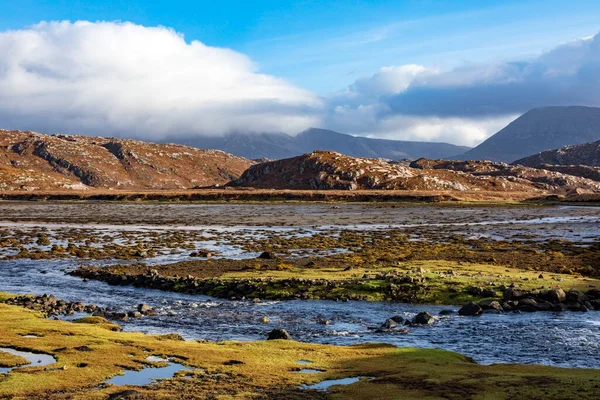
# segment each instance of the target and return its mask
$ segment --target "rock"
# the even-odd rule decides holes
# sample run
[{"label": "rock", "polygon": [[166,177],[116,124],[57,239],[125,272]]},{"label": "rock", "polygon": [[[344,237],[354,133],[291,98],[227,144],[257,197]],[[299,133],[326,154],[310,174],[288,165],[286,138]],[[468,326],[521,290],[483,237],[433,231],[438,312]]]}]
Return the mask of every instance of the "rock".
[{"label": "rock", "polygon": [[190,253],[190,257],[195,257],[208,258],[212,257],[212,253],[207,250],[197,250],[199,251]]},{"label": "rock", "polygon": [[124,391],[118,392],[108,395],[110,396],[106,399],[109,400],[124,400],[137,399],[141,399],[142,397],[142,393],[135,390],[126,390]]},{"label": "rock", "polygon": [[488,289],[484,289],[480,294],[480,297],[496,297],[496,292],[493,290]]},{"label": "rock", "polygon": [[273,329],[269,334],[267,340],[291,340],[291,335],[284,329]]},{"label": "rock", "polygon": [[472,316],[479,315],[483,312],[482,308],[477,304],[472,302],[465,305],[458,311],[459,315],[468,316]]},{"label": "rock", "polygon": [[274,253],[265,251],[266,252],[262,252],[258,257],[260,259],[274,259],[275,257]]},{"label": "rock", "polygon": [[530,298],[534,298],[535,294],[531,291],[521,290],[513,288],[506,288],[503,294],[504,300],[518,300],[529,297]]},{"label": "rock", "polygon": [[555,303],[560,303],[565,301],[566,300],[566,296],[565,292],[561,289],[559,288],[555,288],[557,289],[553,289],[545,290],[540,292],[539,296],[541,299]]},{"label": "rock", "polygon": [[430,313],[426,312],[419,312],[415,317],[412,322],[414,323],[412,324],[424,325],[433,324],[435,320],[433,316]]},{"label": "rock", "polygon": [[223,362],[223,365],[241,365],[246,364],[242,361],[238,360],[232,360],[234,359]]},{"label": "rock", "polygon": [[349,266],[343,269],[345,270],[342,271],[352,271],[353,269],[353,267],[351,266]]},{"label": "rock", "polygon": [[524,304],[524,305],[519,304],[519,305],[516,309],[517,311],[524,312],[536,312],[538,311],[536,307],[532,305],[528,304]]},{"label": "rock", "polygon": [[487,301],[483,301],[478,303],[479,306],[484,310],[495,310],[501,312],[505,311],[504,310],[504,309],[500,303],[500,302],[493,300],[489,300]]},{"label": "rock", "polygon": [[381,328],[387,330],[396,328],[398,325],[392,318],[388,319],[382,324]]},{"label": "rock", "polygon": [[566,294],[566,300],[567,302],[571,302],[583,304],[588,300],[587,296],[581,292],[571,289]]},{"label": "rock", "polygon": [[270,319],[266,316],[264,316],[259,319],[260,324],[261,323],[269,323],[270,321]]},{"label": "rock", "polygon": [[145,304],[139,304],[137,308],[137,311],[143,314],[148,313],[146,312],[152,311],[152,309],[149,305]]},{"label": "rock", "polygon": [[129,311],[127,314],[128,317],[131,318],[138,319],[143,317],[143,314],[138,311]]},{"label": "rock", "polygon": [[466,289],[466,291],[467,293],[474,296],[480,296],[483,291],[483,289],[479,287],[470,287]]},{"label": "rock", "polygon": [[316,321],[318,324],[324,325],[328,325],[330,324],[329,320],[328,320],[325,318],[317,318]]},{"label": "rock", "polygon": [[395,316],[394,316],[390,319],[392,320],[398,324],[402,324],[406,322],[404,318],[401,316],[397,315]]},{"label": "rock", "polygon": [[535,299],[529,298],[526,298],[519,300],[519,307],[527,305],[531,306],[536,307],[538,303],[537,302]]},{"label": "rock", "polygon": [[595,299],[600,299],[600,290],[598,289],[590,289],[585,293],[588,298]]}]

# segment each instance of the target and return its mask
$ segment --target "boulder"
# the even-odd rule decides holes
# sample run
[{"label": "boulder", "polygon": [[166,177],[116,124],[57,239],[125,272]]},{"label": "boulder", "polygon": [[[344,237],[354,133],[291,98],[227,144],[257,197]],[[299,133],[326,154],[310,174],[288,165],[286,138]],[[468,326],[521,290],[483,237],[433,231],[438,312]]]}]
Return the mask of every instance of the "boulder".
[{"label": "boulder", "polygon": [[484,310],[495,310],[501,312],[505,311],[504,310],[502,306],[498,301],[493,300],[489,300],[487,301],[483,301],[478,303],[479,306]]},{"label": "boulder", "polygon": [[291,340],[291,335],[284,329],[273,329],[269,334],[267,340]]},{"label": "boulder", "polygon": [[459,315],[468,316],[472,316],[479,315],[483,312],[482,308],[477,304],[472,302],[465,305],[458,311]]},{"label": "boulder", "polygon": [[433,324],[435,320],[434,319],[434,318],[430,313],[426,312],[421,312],[417,314],[413,320],[413,324],[424,325]]},{"label": "boulder", "polygon": [[503,294],[504,300],[520,300],[526,298],[532,298],[536,297],[534,293],[530,291],[516,289],[514,288],[509,288],[505,289]]},{"label": "boulder", "polygon": [[266,252],[262,252],[258,257],[260,259],[274,259],[275,257],[274,253],[265,251]]},{"label": "boulder", "polygon": [[382,324],[381,329],[389,330],[390,329],[396,328],[398,325],[392,318],[388,319]]},{"label": "boulder", "polygon": [[143,314],[144,314],[152,310],[152,309],[149,305],[145,304],[139,304],[137,308],[137,311]]},{"label": "boulder", "polygon": [[390,319],[392,320],[398,324],[402,324],[405,323],[405,319],[401,316],[399,315],[395,315],[397,316],[394,316]]},{"label": "boulder", "polygon": [[586,295],[581,292],[571,289],[566,294],[566,301],[569,302],[584,304],[588,299]]},{"label": "boulder", "polygon": [[566,299],[566,294],[562,289],[558,288],[554,288],[554,289],[545,290],[540,292],[539,297],[544,300],[554,303],[560,303],[565,301]]},{"label": "boulder", "polygon": [[116,392],[109,395],[107,399],[108,400],[124,400],[137,399],[141,399],[143,395],[142,394],[141,392],[134,390],[126,390],[124,391]]}]

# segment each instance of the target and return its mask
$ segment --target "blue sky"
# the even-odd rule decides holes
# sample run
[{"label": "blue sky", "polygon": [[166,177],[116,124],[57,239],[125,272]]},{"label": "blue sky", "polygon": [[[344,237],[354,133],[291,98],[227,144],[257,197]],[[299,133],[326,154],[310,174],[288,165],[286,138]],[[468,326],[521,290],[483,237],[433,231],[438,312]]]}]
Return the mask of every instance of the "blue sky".
[{"label": "blue sky", "polygon": [[579,0],[574,2],[554,0],[493,1],[489,0],[435,1],[430,0],[410,1],[268,1],[260,0],[251,2],[226,0],[214,1],[98,0],[1,0],[0,30],[17,29],[46,20],[130,21],[145,26],[164,25],[182,33],[188,41],[199,40],[208,45],[231,48],[246,54],[258,64],[262,72],[282,77],[297,85],[324,95],[340,89],[357,77],[373,74],[383,65],[419,64],[448,68],[467,63],[532,57],[563,42],[595,34],[600,30],[600,2],[596,0]]},{"label": "blue sky", "polygon": [[524,0],[316,1],[243,1],[73,0],[0,0],[0,119],[0,127],[53,132],[132,136],[159,140],[172,135],[217,135],[238,131],[296,133],[313,125],[362,136],[448,142],[475,146],[530,108],[554,105],[600,106],[600,27],[600,0]]}]

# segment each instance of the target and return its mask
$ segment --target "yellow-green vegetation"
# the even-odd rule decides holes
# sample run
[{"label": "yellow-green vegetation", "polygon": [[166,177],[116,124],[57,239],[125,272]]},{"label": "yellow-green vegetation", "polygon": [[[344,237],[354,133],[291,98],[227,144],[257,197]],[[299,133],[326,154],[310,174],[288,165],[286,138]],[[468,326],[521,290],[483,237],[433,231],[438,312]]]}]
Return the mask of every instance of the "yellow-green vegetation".
[{"label": "yellow-green vegetation", "polygon": [[[462,304],[471,301],[500,298],[507,287],[516,287],[522,290],[540,291],[553,288],[560,288],[566,291],[572,289],[583,292],[600,287],[600,280],[569,273],[543,272],[485,263],[474,263],[439,260],[417,260],[367,264],[358,255],[343,257],[273,259],[267,260],[198,260],[149,267],[143,264],[118,265],[106,268],[84,268],[74,273],[83,277],[102,280],[116,284],[127,284],[227,298],[296,299],[348,299],[378,301],[386,300],[426,304]],[[218,279],[207,278],[218,274]]]},{"label": "yellow-green vegetation", "polygon": [[[36,312],[19,307],[0,304],[0,346],[50,354],[56,358],[57,363],[41,367],[31,366],[14,370],[0,379],[0,398],[104,399],[110,394],[133,388],[148,398],[217,398],[221,399],[274,398],[324,398],[325,393],[302,390],[298,386],[323,380],[359,376],[368,378],[351,385],[332,387],[328,395],[336,399],[512,399],[516,398],[539,399],[553,398],[574,399],[596,399],[600,388],[600,372],[596,370],[572,369],[518,365],[481,366],[456,353],[431,349],[398,348],[388,345],[370,344],[342,347],[281,341],[202,343],[181,340],[177,337],[161,337],[129,332],[115,332],[98,323],[75,323],[45,319]],[[149,355],[168,357],[187,366],[189,370],[179,372],[176,377],[143,387],[127,388],[101,384],[108,378],[128,369],[140,370],[145,367],[158,367],[163,364],[147,361]],[[310,368],[324,370],[318,374],[300,374],[298,360],[311,360]],[[20,334],[25,331],[40,336],[34,339],[24,339]]]},{"label": "yellow-green vegetation", "polygon": [[0,367],[14,367],[28,364],[28,361],[24,358],[20,356],[14,355],[0,350]]},{"label": "yellow-green vegetation", "polygon": [[[394,267],[365,268],[359,267],[348,270],[332,267],[320,267],[305,268],[296,266],[280,270],[255,268],[237,272],[229,272],[222,275],[221,279],[258,279],[271,278],[276,281],[297,278],[308,280],[322,279],[332,282],[359,279],[365,279],[360,283],[346,287],[330,288],[330,293],[345,294],[365,294],[364,298],[368,300],[385,300],[390,282],[384,279],[376,279],[385,276],[398,276],[406,282],[398,285],[407,289],[416,285],[419,287],[413,302],[435,304],[460,304],[477,299],[468,290],[473,287],[486,288],[495,291],[498,297],[502,297],[501,287],[508,287],[512,285],[524,290],[540,290],[559,287],[566,291],[572,289],[584,292],[592,288],[600,288],[600,280],[570,274],[548,273],[510,268],[503,268],[496,265],[471,263],[458,263],[446,261],[415,261],[411,262],[400,262]],[[308,291],[320,291],[317,287]]]}]

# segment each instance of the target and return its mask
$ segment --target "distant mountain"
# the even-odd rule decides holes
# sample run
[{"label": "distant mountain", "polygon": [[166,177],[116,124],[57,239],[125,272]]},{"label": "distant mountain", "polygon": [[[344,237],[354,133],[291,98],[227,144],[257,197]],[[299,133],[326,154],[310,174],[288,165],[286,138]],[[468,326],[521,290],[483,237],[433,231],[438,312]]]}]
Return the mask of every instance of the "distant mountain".
[{"label": "distant mountain", "polygon": [[569,145],[576,145],[600,140],[600,108],[576,106],[566,107],[547,107],[530,110],[497,133],[476,147],[455,158],[463,160],[486,160],[511,162],[536,153]]},{"label": "distant mountain", "polygon": [[312,128],[293,136],[282,134],[231,134],[221,137],[169,137],[168,141],[200,148],[213,148],[250,159],[258,159],[262,158],[275,159],[288,158],[318,150],[329,150],[339,152],[352,157],[384,158],[391,159],[416,158],[446,158],[463,153],[470,148],[446,143],[422,142],[389,140],[358,137],[323,129]]},{"label": "distant mountain", "polygon": [[538,168],[545,164],[556,165],[577,165],[600,166],[600,139],[599,141],[577,145],[566,146],[559,149],[550,150],[517,160],[512,164],[517,164],[531,167]]}]

